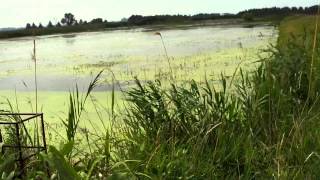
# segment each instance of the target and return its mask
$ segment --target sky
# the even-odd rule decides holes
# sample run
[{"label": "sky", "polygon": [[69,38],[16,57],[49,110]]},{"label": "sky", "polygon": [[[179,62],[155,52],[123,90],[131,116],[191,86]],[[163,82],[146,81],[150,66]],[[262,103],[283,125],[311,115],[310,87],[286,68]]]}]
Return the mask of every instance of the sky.
[{"label": "sky", "polygon": [[129,17],[133,14],[145,15],[166,14],[178,14],[191,15],[199,13],[236,13],[243,10],[253,8],[271,7],[298,6],[310,6],[318,4],[320,0],[0,0],[0,28],[7,27],[24,27],[26,23],[30,23],[34,22],[37,24],[42,23],[43,25],[47,25],[49,20],[55,23],[61,20],[65,12],[70,12],[74,14],[77,19],[90,20],[94,18],[100,17],[109,21],[116,21],[120,20],[124,17]]}]

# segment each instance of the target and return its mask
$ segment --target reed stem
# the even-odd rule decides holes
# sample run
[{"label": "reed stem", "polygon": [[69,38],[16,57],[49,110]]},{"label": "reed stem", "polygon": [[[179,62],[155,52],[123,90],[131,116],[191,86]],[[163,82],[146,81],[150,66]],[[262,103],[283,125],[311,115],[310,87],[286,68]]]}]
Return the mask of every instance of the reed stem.
[{"label": "reed stem", "polygon": [[35,90],[35,112],[38,113],[38,88],[37,73],[37,65],[36,50],[36,42],[34,38],[33,43],[33,53],[34,69],[34,74]]},{"label": "reed stem", "polygon": [[315,29],[313,41],[313,43],[312,56],[310,66],[309,82],[308,93],[308,99],[310,99],[313,95],[313,71],[315,71],[314,63],[315,59],[315,52],[317,44],[317,39],[318,25],[320,10],[320,4],[319,2],[317,14],[316,16]]}]

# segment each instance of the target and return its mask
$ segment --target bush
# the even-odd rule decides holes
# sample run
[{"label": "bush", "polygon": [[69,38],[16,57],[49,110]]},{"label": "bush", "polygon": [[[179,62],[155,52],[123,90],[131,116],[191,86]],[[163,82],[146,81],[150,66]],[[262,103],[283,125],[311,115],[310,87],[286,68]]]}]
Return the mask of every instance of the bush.
[{"label": "bush", "polygon": [[242,15],[242,18],[246,21],[250,22],[254,20],[254,16],[253,15],[249,13],[246,13]]}]

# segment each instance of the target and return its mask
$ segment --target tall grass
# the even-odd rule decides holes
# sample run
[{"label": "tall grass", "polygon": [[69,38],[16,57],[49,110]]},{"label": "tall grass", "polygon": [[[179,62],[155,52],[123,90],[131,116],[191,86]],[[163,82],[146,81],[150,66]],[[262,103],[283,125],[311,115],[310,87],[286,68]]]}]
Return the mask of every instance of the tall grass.
[{"label": "tall grass", "polygon": [[65,125],[67,137],[68,141],[74,141],[78,128],[79,123],[81,118],[81,116],[84,110],[85,104],[90,95],[93,90],[97,85],[99,78],[101,75],[103,71],[100,71],[96,77],[90,83],[88,87],[87,92],[83,95],[85,96],[80,96],[79,93],[78,86],[76,86],[76,90],[69,95],[69,109],[68,118],[62,123]]},{"label": "tall grass", "polygon": [[[163,87],[160,81],[150,82],[144,86],[137,79],[137,87],[127,92],[127,99],[130,103],[124,119],[124,127],[122,133],[127,141],[124,146],[129,150],[122,155],[129,159],[135,159],[129,165],[137,177],[144,177],[172,179],[178,178],[185,179],[192,178],[201,179],[242,178],[246,179],[259,178],[294,178],[317,177],[316,165],[320,162],[316,154],[319,149],[318,132],[314,127],[318,127],[319,104],[318,97],[319,89],[315,89],[315,97],[308,101],[309,69],[311,44],[307,42],[308,37],[302,37],[306,40],[306,44],[297,43],[293,40],[288,43],[288,48],[272,47],[268,50],[270,57],[261,60],[260,66],[251,73],[241,71],[233,88],[228,89],[226,78],[222,76],[220,88],[214,87],[208,82],[204,85],[193,82],[185,86],[172,84],[171,88]],[[318,84],[318,80],[314,78],[313,83]],[[314,159],[309,161],[310,155]],[[145,176],[139,176],[141,172]]]}]

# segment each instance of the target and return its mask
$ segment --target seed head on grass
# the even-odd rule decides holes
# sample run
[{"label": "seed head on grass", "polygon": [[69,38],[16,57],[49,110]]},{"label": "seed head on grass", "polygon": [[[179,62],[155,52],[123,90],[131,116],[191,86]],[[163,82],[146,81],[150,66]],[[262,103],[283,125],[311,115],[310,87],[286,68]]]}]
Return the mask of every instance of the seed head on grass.
[{"label": "seed head on grass", "polygon": [[153,34],[161,36],[162,37],[161,33],[160,32],[156,32]]}]

